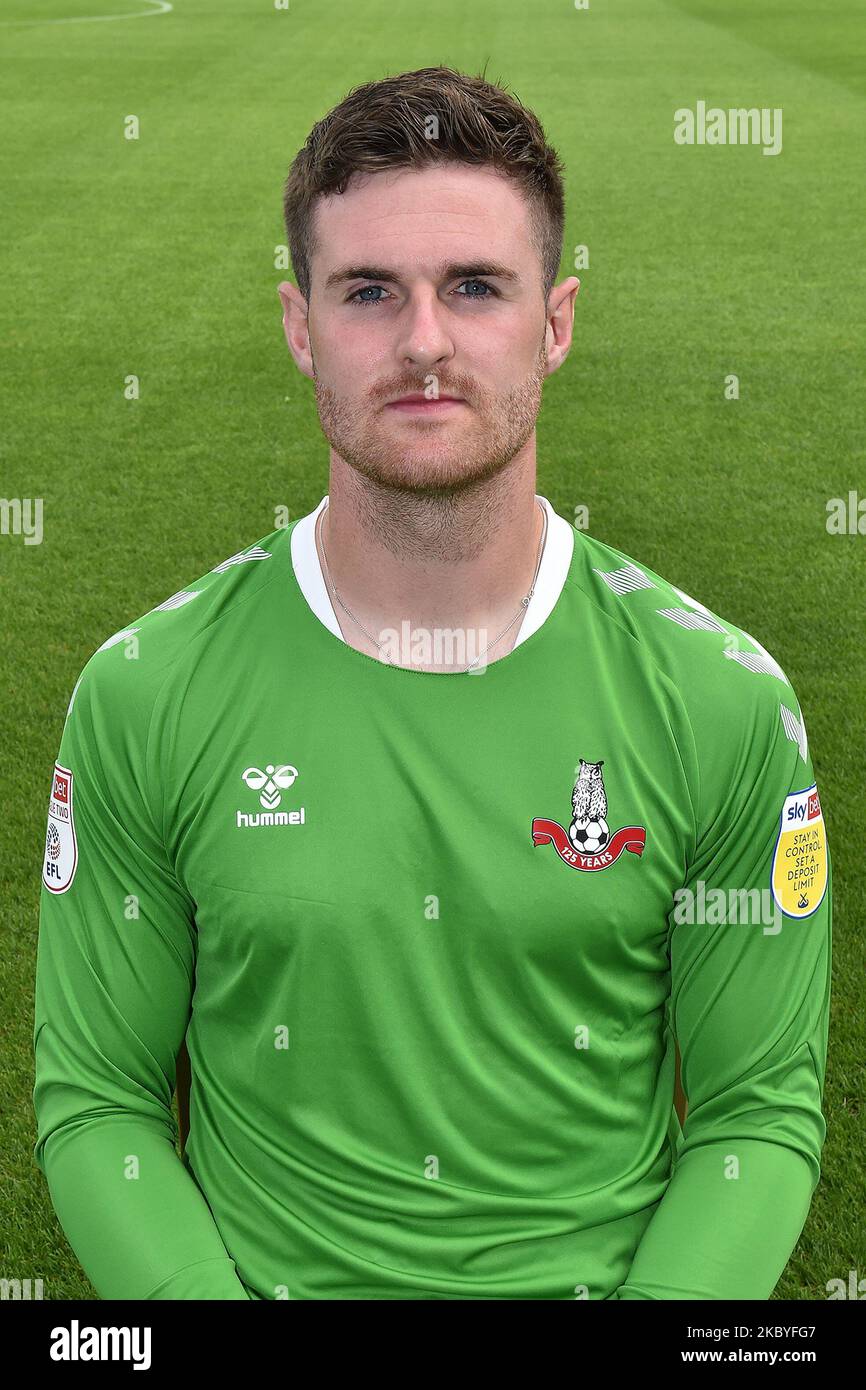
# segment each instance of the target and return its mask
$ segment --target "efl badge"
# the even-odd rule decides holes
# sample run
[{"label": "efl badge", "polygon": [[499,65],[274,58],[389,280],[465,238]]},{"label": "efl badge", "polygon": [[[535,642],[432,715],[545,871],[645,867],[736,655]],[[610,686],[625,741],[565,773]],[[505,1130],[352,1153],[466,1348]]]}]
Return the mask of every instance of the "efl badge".
[{"label": "efl badge", "polygon": [[640,857],[645,846],[646,829],[638,826],[623,827],[611,834],[607,822],[608,803],[601,770],[604,760],[591,764],[580,758],[580,770],[572,795],[573,818],[567,831],[555,821],[535,817],[532,822],[532,834],[535,847],[551,842],[564,863],[580,871],[595,871],[610,867],[626,849]]},{"label": "efl badge", "polygon": [[806,789],[787,796],[783,805],[771,876],[772,889],[775,902],[785,915],[795,918],[806,917],[815,912],[822,902],[827,886],[827,852],[825,827],[816,784]]},{"label": "efl badge", "polygon": [[43,871],[43,882],[48,890],[54,893],[63,893],[71,886],[77,866],[77,844],[73,815],[73,773],[55,762],[51,797],[49,801],[47,830]]}]

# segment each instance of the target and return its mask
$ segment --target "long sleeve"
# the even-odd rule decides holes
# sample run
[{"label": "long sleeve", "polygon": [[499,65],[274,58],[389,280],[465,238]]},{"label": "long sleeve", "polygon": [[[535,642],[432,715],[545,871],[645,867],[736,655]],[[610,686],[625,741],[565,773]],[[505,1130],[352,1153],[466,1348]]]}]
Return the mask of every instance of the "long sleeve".
[{"label": "long sleeve", "polygon": [[248,1297],[200,1189],[177,1153],[171,1105],[177,1056],[190,1014],[195,964],[194,906],[170,869],[150,797],[147,761],[148,709],[137,666],[116,649],[93,654],[73,695],[52,780],[41,899],[34,1022],[36,1142],[34,1152],[66,1236],[98,1294],[105,1299],[244,1299]]},{"label": "long sleeve", "polygon": [[626,1280],[614,1296],[620,1299],[768,1299],[784,1269],[803,1228],[820,1174],[820,1157],[826,1128],[821,1106],[826,1062],[831,962],[831,872],[822,810],[797,702],[774,681],[763,685],[740,730],[719,727],[702,765],[703,809],[694,859],[670,916],[671,1026],[680,1048],[688,1110],[672,1178],[642,1238]]}]

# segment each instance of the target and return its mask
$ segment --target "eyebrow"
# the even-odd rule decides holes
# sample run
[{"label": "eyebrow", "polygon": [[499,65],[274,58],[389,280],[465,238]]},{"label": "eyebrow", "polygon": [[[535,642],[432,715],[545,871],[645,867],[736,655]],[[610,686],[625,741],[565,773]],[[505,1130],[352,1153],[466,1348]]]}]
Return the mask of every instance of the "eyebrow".
[{"label": "eyebrow", "polygon": [[[514,283],[519,282],[520,276],[514,271],[499,263],[488,261],[482,262],[444,263],[437,268],[438,278],[443,281],[454,279],[487,278],[495,278]],[[400,283],[400,276],[390,268],[364,265],[342,267],[330,272],[325,281],[325,290],[357,279],[379,281],[390,283]]]}]

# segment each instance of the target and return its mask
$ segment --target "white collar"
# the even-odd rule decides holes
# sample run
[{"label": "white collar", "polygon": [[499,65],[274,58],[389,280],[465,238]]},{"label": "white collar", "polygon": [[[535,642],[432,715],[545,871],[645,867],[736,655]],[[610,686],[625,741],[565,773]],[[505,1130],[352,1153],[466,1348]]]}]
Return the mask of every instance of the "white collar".
[{"label": "white collar", "polygon": [[[574,544],[574,531],[567,521],[555,512],[547,499],[536,494],[547,514],[548,530],[534,592],[524,616],[514,646],[518,645],[538,629],[550,615],[560,595],[571,564]],[[315,509],[296,523],[291,534],[291,557],[294,573],[305,600],[315,616],[340,640],[345,642],[324,581],[315,538],[316,519],[328,502],[327,493]]]}]

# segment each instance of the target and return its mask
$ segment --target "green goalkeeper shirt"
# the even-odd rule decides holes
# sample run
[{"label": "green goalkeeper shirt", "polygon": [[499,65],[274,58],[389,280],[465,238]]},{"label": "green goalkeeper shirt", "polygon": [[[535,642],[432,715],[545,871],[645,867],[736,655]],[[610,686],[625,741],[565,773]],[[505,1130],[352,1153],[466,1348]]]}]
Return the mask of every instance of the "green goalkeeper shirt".
[{"label": "green goalkeeper shirt", "polygon": [[[831,881],[823,815],[799,703],[782,669],[758,642],[643,566],[572,526],[552,510],[538,582],[512,652],[472,672],[426,672],[370,658],[343,641],[319,569],[312,532],[317,510],[232,557],[107,640],[85,665],[72,696],[52,777],[43,873],[34,1030],[36,1157],[73,1250],[102,1298],[311,1299],[768,1299],[802,1230],[820,1171],[831,952]],[[186,1034],[192,1072],[189,1143],[180,1158],[171,1106],[178,1051]],[[682,1131],[673,1108],[676,1041],[689,1108]],[[423,650],[424,634],[399,631],[394,650]]]}]

